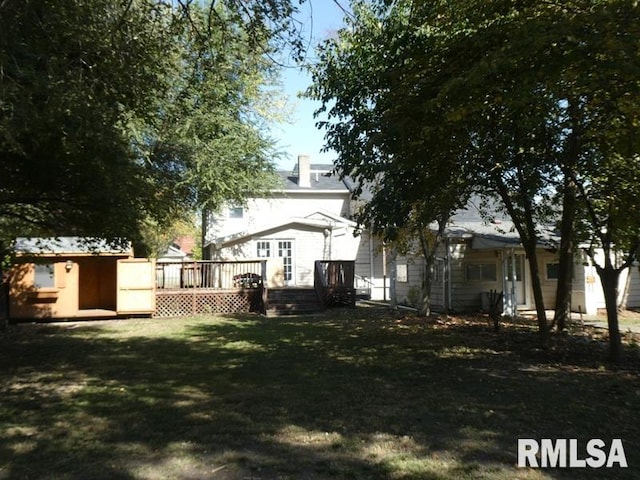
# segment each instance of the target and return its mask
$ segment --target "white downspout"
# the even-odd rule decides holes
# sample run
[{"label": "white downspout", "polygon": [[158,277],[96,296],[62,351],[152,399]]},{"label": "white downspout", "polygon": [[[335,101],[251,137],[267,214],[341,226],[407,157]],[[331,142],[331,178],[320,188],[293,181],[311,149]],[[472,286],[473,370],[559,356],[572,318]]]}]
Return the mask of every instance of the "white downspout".
[{"label": "white downspout", "polygon": [[445,260],[444,273],[444,277],[447,293],[446,304],[447,308],[447,312],[450,312],[452,308],[452,281],[450,273],[451,271],[450,262],[451,264],[451,253],[450,238],[446,236],[445,241],[446,253]]}]

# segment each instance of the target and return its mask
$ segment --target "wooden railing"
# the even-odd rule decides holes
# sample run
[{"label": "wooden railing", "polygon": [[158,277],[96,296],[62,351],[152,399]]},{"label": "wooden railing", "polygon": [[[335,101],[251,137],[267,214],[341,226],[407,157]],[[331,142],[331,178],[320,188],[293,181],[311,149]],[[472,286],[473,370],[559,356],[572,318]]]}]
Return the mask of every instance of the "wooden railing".
[{"label": "wooden railing", "polygon": [[354,286],[355,268],[355,261],[350,261],[334,260],[330,261],[324,260],[315,261],[315,266],[314,285],[323,306],[342,305],[355,305],[355,290]]},{"label": "wooden railing", "polygon": [[314,268],[314,285],[320,305],[323,310],[326,308],[327,292],[327,283],[323,266],[321,261],[316,261]]},{"label": "wooden railing", "polygon": [[156,289],[208,289],[221,290],[244,289],[262,289],[266,270],[266,261],[255,260],[257,261],[205,261],[183,262],[157,262],[156,267]]}]

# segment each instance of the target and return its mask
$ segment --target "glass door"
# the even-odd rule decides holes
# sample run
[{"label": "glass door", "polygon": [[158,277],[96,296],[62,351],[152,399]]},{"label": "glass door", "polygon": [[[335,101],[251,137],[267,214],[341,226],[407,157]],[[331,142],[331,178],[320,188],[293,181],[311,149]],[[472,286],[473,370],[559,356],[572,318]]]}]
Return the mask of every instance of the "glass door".
[{"label": "glass door", "polygon": [[293,240],[279,240],[277,243],[278,248],[277,249],[278,257],[283,258],[283,273],[284,281],[285,285],[291,285],[295,284],[294,279],[293,256]]}]

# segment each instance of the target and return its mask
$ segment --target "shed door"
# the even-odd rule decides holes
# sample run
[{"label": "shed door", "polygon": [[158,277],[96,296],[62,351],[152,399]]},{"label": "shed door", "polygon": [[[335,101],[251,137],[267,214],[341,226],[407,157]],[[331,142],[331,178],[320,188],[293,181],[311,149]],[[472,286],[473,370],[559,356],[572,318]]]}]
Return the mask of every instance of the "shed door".
[{"label": "shed door", "polygon": [[117,282],[118,286],[117,297],[117,314],[135,314],[154,313],[155,309],[155,261],[148,259],[124,259],[118,261],[117,272]]}]

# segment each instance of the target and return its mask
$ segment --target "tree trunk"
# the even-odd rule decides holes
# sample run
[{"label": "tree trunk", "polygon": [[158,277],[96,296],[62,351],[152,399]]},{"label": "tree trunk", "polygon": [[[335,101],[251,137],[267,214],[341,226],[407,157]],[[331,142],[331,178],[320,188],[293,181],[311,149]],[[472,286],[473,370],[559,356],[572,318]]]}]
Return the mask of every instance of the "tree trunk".
[{"label": "tree trunk", "polygon": [[609,337],[609,352],[610,358],[614,363],[619,364],[622,359],[622,342],[619,327],[618,308],[617,299],[618,293],[619,271],[607,261],[604,267],[596,266],[601,282],[604,294],[607,313],[607,318]]},{"label": "tree trunk", "polygon": [[556,291],[555,314],[553,323],[557,325],[557,330],[561,331],[565,330],[571,314],[571,297],[573,274],[574,241],[576,202],[576,197],[577,191],[576,186],[571,175],[565,174],[563,194],[563,207],[561,223],[561,234],[560,245],[558,253],[558,277]]},{"label": "tree trunk", "polygon": [[421,227],[418,234],[422,253],[425,260],[425,267],[422,284],[421,293],[421,299],[419,309],[419,315],[429,316],[431,313],[431,293],[433,274],[437,249],[444,236],[444,230],[450,214],[447,212],[438,219],[438,230],[434,235],[427,239],[426,228]]},{"label": "tree trunk", "polygon": [[201,214],[201,230],[200,234],[201,238],[201,256],[203,260],[209,260],[211,257],[209,248],[205,249],[205,246],[207,242],[209,213],[207,209],[203,208]]},{"label": "tree trunk", "polygon": [[546,312],[544,306],[544,301],[540,279],[539,268],[536,252],[536,242],[526,242],[524,246],[528,259],[531,277],[532,288],[536,310],[539,333],[543,344],[546,344],[549,335],[549,331],[546,316]]},{"label": "tree trunk", "polygon": [[432,276],[433,268],[435,257],[435,249],[432,249],[431,253],[425,256],[425,266],[421,291],[421,299],[419,311],[419,315],[428,316],[431,314],[431,298]]}]

